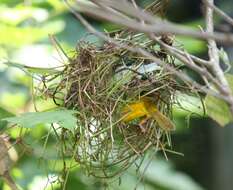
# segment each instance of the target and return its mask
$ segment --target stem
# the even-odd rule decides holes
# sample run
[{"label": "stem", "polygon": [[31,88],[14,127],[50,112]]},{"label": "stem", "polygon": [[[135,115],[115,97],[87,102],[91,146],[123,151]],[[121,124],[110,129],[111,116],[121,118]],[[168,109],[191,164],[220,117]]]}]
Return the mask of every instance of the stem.
[{"label": "stem", "polygon": [[3,176],[4,181],[6,182],[9,187],[13,190],[19,190],[14,181],[10,175],[8,171],[6,171]]},{"label": "stem", "polygon": [[[225,95],[228,99],[228,101],[227,102],[230,108],[230,110],[233,116],[233,97],[228,83],[224,75],[224,73],[220,66],[219,59],[219,54],[217,46],[216,41],[212,39],[208,39],[208,52],[210,61],[212,64],[212,70],[216,77],[222,85],[222,88],[220,89],[223,95]],[[206,6],[206,32],[210,34],[211,36],[214,32],[213,13],[213,8],[208,6]],[[205,1],[209,4],[214,4],[214,1],[212,0],[207,0]]]}]

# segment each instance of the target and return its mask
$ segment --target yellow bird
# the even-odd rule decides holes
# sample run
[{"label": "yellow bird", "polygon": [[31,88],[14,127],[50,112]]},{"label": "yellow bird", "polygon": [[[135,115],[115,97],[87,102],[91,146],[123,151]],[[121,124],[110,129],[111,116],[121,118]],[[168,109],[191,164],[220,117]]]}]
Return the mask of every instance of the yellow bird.
[{"label": "yellow bird", "polygon": [[123,110],[124,115],[122,121],[126,123],[138,118],[144,117],[147,119],[153,118],[161,128],[167,131],[173,130],[175,129],[175,125],[171,122],[169,118],[168,118],[162,113],[158,110],[155,104],[151,98],[149,97],[142,97],[140,100],[134,103],[127,105]]}]

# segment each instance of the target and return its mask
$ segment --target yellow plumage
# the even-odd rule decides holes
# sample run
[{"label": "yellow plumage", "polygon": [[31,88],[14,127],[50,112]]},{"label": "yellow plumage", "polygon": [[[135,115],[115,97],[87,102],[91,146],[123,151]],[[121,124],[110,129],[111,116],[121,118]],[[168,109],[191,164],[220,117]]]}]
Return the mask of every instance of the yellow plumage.
[{"label": "yellow plumage", "polygon": [[123,110],[124,115],[122,121],[126,123],[127,123],[135,119],[142,118],[140,117],[145,117],[148,119],[153,118],[161,128],[168,131],[168,130],[172,130],[176,128],[175,127],[173,123],[171,122],[169,118],[168,118],[159,111],[154,103],[151,98],[147,97],[143,97],[138,101],[134,103],[127,105]]}]

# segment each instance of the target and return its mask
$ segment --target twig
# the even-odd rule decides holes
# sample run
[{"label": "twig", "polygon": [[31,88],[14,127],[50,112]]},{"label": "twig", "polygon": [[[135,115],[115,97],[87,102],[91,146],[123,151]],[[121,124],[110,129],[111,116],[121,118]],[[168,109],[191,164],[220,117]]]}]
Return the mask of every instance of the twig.
[{"label": "twig", "polygon": [[222,90],[222,84],[216,79],[214,77],[207,69],[206,67],[210,67],[211,66],[210,62],[206,61],[205,62],[201,59],[197,60],[199,64],[200,63],[201,63],[200,66],[196,64],[195,63],[192,58],[196,57],[191,55],[188,52],[184,51],[177,51],[177,49],[171,46],[166,45],[166,44],[157,38],[155,36],[151,35],[152,39],[161,45],[169,54],[175,57],[185,64],[187,66],[198,73],[202,77],[204,77],[214,84],[221,92]]},{"label": "twig", "polygon": [[135,8],[139,8],[138,7],[136,3],[135,0],[131,0],[131,1]]},{"label": "twig", "polygon": [[185,74],[181,72],[176,70],[176,69],[157,58],[150,53],[143,49],[138,47],[129,47],[128,45],[120,43],[98,31],[93,27],[77,12],[69,6],[69,7],[72,12],[80,21],[87,29],[88,31],[105,40],[119,47],[124,48],[132,52],[138,53],[157,63],[159,65],[166,68],[169,71],[174,74],[182,80],[192,85],[194,89],[195,88],[198,89],[198,90],[214,96],[224,100],[226,101],[226,97],[224,96],[223,96],[216,91],[215,90],[206,88],[206,87],[199,84],[194,81],[188,76]]},{"label": "twig", "polygon": [[[225,44],[233,43],[233,34],[227,34],[218,32],[212,33],[204,33],[197,30],[194,30],[190,28],[182,26],[166,21],[164,21],[155,16],[153,16],[140,9],[135,9],[131,4],[124,1],[120,0],[120,2],[116,1],[102,0],[97,1],[100,3],[102,2],[105,6],[108,5],[112,8],[116,8],[113,6],[117,6],[116,9],[120,12],[130,16],[127,20],[126,17],[120,16],[114,12],[109,10],[107,11],[98,6],[93,6],[83,2],[84,1],[76,0],[76,2],[78,5],[79,11],[86,13],[95,17],[96,18],[100,18],[132,29],[140,32],[149,33],[149,34],[153,33],[157,35],[167,34],[182,35],[202,39],[204,40],[213,39],[222,43],[227,43]],[[138,20],[144,19],[143,23]],[[131,18],[133,17],[137,20]]]},{"label": "twig", "polygon": [[[157,40],[156,41],[163,49],[173,53],[173,56],[179,59],[178,56],[180,55],[185,56],[187,52],[174,47],[174,46],[167,45],[167,44],[160,40],[154,35],[152,35],[153,40]],[[211,66],[211,63],[208,61],[200,58],[190,54],[189,55],[192,60],[192,61],[196,63],[204,66],[209,67]]]},{"label": "twig", "polygon": [[[207,5],[206,12],[206,32],[194,30],[186,27],[176,25],[170,22],[164,21],[157,17],[149,14],[138,7],[134,8],[133,4],[123,0],[116,1],[108,0],[98,0],[98,4],[94,3],[94,6],[86,4],[79,0],[75,0],[81,11],[100,18],[125,26],[139,32],[147,33],[149,37],[153,36],[155,41],[165,48],[168,53],[176,57],[192,69],[196,71],[201,76],[205,75],[206,84],[213,83],[217,86],[217,90],[208,88],[208,87],[197,83],[191,79],[188,75],[176,69],[172,66],[165,63],[141,47],[130,46],[126,43],[122,43],[113,39],[98,31],[94,28],[66,1],[68,6],[74,14],[90,32],[107,41],[121,48],[124,48],[132,52],[138,53],[157,63],[159,65],[165,68],[170,72],[174,74],[186,83],[191,84],[193,88],[224,100],[229,104],[231,112],[233,113],[233,97],[223,71],[220,66],[219,61],[219,53],[217,48],[216,41],[223,42],[233,42],[233,35],[231,34],[220,33],[214,32],[213,25],[213,9]],[[187,54],[187,52],[175,48],[164,43],[155,36],[161,34],[175,34],[198,38],[206,40],[208,43],[209,54],[210,60],[208,61],[204,60],[192,55]],[[208,0],[209,4],[213,4],[213,0]],[[96,0],[92,0],[92,2],[96,2]],[[105,6],[109,7],[107,10]]]},{"label": "twig", "polygon": [[214,10],[219,16],[223,17],[223,19],[231,25],[233,26],[233,18],[232,18],[220,9],[213,4],[212,5],[209,1],[205,1],[203,2],[207,4],[207,6],[208,6],[213,9],[214,9]]},{"label": "twig", "polygon": [[[208,52],[210,60],[210,61],[212,64],[212,69],[217,79],[221,83],[222,87],[222,93],[226,98],[227,96],[227,102],[230,108],[232,115],[233,113],[233,97],[231,91],[231,90],[225,77],[223,71],[220,66],[219,59],[219,54],[217,46],[215,40],[211,39],[209,39],[208,42],[208,47],[209,51]],[[213,15],[213,8],[206,6],[206,16],[205,14],[206,20],[206,32],[210,34],[213,34],[214,30]],[[205,0],[208,4],[212,4],[214,3],[213,0]]]},{"label": "twig", "polygon": [[14,181],[10,175],[8,171],[4,173],[3,178],[4,180],[11,189],[12,190],[19,190],[19,189],[16,185]]}]

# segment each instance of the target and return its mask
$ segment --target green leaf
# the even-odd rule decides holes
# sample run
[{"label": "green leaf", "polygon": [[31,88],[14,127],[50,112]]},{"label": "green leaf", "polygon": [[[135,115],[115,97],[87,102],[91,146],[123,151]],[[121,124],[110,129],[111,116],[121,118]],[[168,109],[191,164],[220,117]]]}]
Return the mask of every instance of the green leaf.
[{"label": "green leaf", "polygon": [[7,118],[5,117],[10,117],[15,116],[13,115],[15,114],[11,113],[3,108],[0,107],[0,119]]},{"label": "green leaf", "polygon": [[233,121],[233,119],[230,111],[229,110],[228,105],[222,100],[218,98],[208,95],[207,96],[205,99],[205,103],[207,112],[207,115],[220,124],[220,126],[224,127],[224,126],[232,121]]},{"label": "green leaf", "polygon": [[198,97],[182,93],[177,93],[177,100],[178,104],[173,106],[173,111],[176,116],[183,117],[187,116],[188,114],[192,114],[193,116],[197,116],[204,115],[204,110],[201,99]]},{"label": "green leaf", "polygon": [[226,73],[231,69],[231,63],[229,58],[228,55],[225,50],[221,47],[218,51],[219,56],[220,60],[226,65],[227,68],[223,71]]},{"label": "green leaf", "polygon": [[77,120],[77,118],[73,115],[78,112],[71,110],[67,110],[63,109],[61,110],[49,111],[45,112],[25,113],[21,115],[18,117],[10,117],[2,119],[5,120],[13,124],[17,124],[23,127],[28,128],[32,128],[40,124],[47,123],[57,123],[62,127],[68,129],[72,129],[76,126]]},{"label": "green leaf", "polygon": [[[0,107],[0,119],[7,118],[5,117],[10,117],[14,116],[14,114],[9,112],[3,108]],[[5,128],[7,123],[6,121],[0,120],[0,130]]]},{"label": "green leaf", "polygon": [[[230,111],[229,107],[226,102],[218,98],[214,97],[210,95],[207,95],[205,99],[205,103],[207,114],[210,117],[218,123],[223,127],[227,124],[233,121],[233,117],[231,112]],[[226,77],[233,94],[233,75],[227,74]]]},{"label": "green leaf", "polygon": [[45,68],[33,67],[25,65],[18,63],[8,61],[6,62],[2,62],[6,65],[10,67],[15,67],[20,69],[24,71],[26,70],[27,71],[31,73],[40,74],[55,74],[61,72],[55,69],[57,68]]}]

